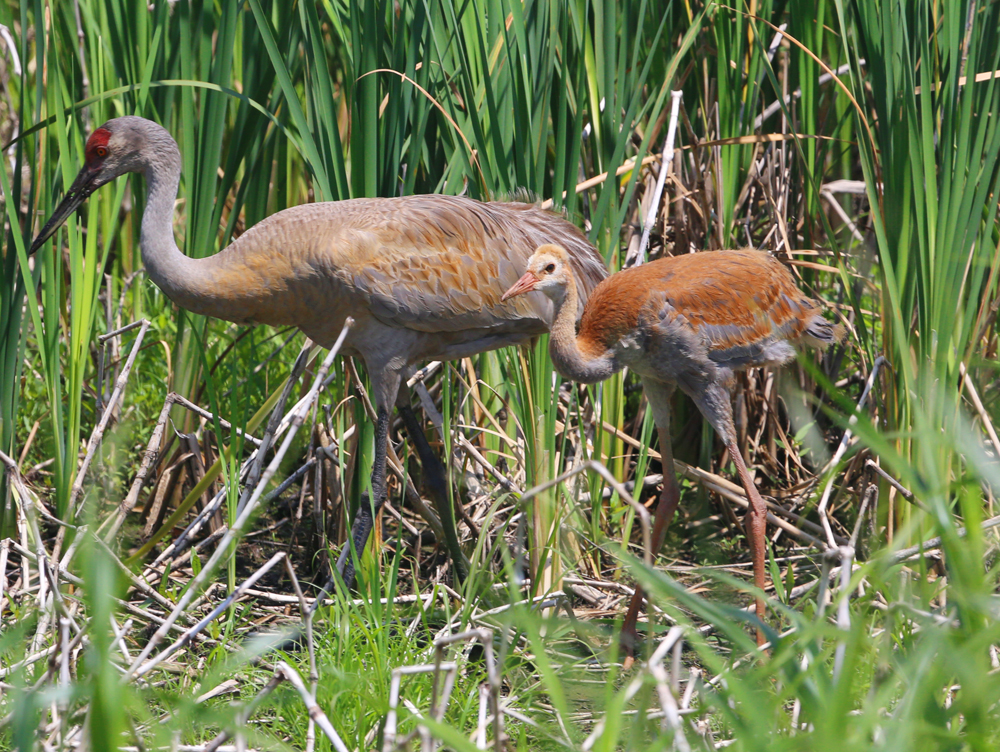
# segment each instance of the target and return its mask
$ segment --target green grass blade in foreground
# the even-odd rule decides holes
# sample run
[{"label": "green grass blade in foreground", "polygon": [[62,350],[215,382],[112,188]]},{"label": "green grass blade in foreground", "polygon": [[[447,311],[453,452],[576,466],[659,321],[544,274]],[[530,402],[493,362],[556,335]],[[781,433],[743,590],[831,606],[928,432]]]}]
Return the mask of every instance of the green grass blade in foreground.
[{"label": "green grass blade in foreground", "polygon": [[91,749],[114,749],[120,746],[123,733],[127,727],[124,695],[133,691],[121,683],[116,663],[111,659],[114,639],[111,629],[116,622],[114,618],[113,600],[121,591],[121,575],[104,548],[90,539],[83,543],[84,598],[91,618],[89,633],[90,641],[84,657],[84,684],[90,696],[87,730]]},{"label": "green grass blade in foreground", "polygon": [[[25,289],[21,266],[25,243],[31,242],[19,233],[23,225],[16,202],[4,200],[9,229],[5,236],[5,251],[0,262],[0,449],[10,456],[15,455],[15,443],[21,394],[20,384],[26,339],[22,334]],[[13,152],[11,180],[6,172],[7,163],[1,171],[3,197],[22,195],[22,177],[29,144],[18,141]],[[0,475],[0,538],[13,537],[14,522],[13,505],[7,504],[8,494],[6,472]],[[17,28],[9,16],[10,9],[5,6],[0,12],[0,22],[11,28]],[[33,184],[27,198],[28,217],[33,215],[32,209],[37,197]],[[26,45],[23,35],[16,35],[21,57],[25,59]],[[23,122],[28,98],[24,97],[20,103],[19,119]],[[24,29],[27,9],[22,7],[20,28]],[[24,90],[27,82],[26,74],[23,70],[19,86]],[[32,289],[37,282],[37,277],[28,276]],[[27,221],[27,235],[31,234],[32,224]]]}]

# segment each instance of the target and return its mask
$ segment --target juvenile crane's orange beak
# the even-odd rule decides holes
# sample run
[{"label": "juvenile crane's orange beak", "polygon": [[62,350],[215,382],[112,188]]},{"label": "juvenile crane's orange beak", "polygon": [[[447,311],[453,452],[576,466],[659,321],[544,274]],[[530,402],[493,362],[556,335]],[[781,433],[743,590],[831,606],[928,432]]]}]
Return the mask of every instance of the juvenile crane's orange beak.
[{"label": "juvenile crane's orange beak", "polygon": [[527,271],[514,285],[503,294],[501,301],[502,302],[514,296],[533,291],[540,280],[532,271]]}]

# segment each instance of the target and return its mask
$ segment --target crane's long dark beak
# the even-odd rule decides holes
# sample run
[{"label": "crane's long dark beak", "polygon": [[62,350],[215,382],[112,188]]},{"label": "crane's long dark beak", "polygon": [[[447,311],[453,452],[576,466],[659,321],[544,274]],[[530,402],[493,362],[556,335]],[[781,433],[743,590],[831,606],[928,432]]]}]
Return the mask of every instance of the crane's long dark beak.
[{"label": "crane's long dark beak", "polygon": [[101,179],[102,170],[98,167],[92,167],[86,164],[78,175],[58,206],[33,242],[29,250],[29,255],[34,254],[58,229],[66,220],[93,192],[107,181]]},{"label": "crane's long dark beak", "polygon": [[532,271],[527,271],[512,287],[505,292],[501,298],[502,302],[514,296],[529,292],[533,290],[540,280]]}]

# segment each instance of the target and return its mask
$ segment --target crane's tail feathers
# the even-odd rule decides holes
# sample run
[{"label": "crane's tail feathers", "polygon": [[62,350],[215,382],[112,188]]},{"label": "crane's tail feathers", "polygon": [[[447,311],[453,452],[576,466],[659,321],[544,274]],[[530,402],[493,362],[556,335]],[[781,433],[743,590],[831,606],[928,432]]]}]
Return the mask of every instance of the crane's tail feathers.
[{"label": "crane's tail feathers", "polygon": [[817,314],[809,323],[801,338],[803,344],[820,349],[824,349],[832,344],[841,342],[846,334],[846,329],[842,324],[830,322],[821,315]]}]

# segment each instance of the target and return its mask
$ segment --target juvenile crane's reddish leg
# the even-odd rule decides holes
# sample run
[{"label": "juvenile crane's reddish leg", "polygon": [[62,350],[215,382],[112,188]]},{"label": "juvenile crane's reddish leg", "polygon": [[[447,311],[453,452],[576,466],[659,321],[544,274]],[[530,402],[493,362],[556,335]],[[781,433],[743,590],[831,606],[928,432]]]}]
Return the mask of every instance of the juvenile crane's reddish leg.
[{"label": "juvenile crane's reddish leg", "polygon": [[[658,431],[663,481],[663,488],[656,508],[651,536],[651,553],[654,558],[663,545],[668,527],[672,520],[679,502],[680,491],[674,467],[670,426],[670,400],[675,387],[671,385],[649,379],[643,379],[643,387]],[[644,595],[642,588],[637,587],[632,597],[620,634],[620,645],[625,657],[624,663],[626,669],[631,666],[638,640],[637,621]]]},{"label": "juvenile crane's reddish leg", "polygon": [[[735,382],[732,370],[720,368],[714,381],[705,385],[698,391],[689,390],[688,394],[692,397],[703,416],[707,419],[724,442],[735,465],[741,482],[749,500],[749,508],[745,523],[747,536],[750,544],[755,586],[763,592],[766,586],[765,569],[765,537],[767,509],[749,473],[737,445],[732,409],[732,393]],[[765,615],[765,605],[763,596],[756,596],[756,615],[762,623]],[[762,645],[765,641],[762,629],[757,628],[757,645]]]},{"label": "juvenile crane's reddish leg", "polygon": [[[726,444],[750,503],[746,520],[747,534],[751,547],[755,587],[764,592],[766,586],[765,572],[766,532],[767,508],[748,472],[736,442],[732,440]],[[762,623],[765,617],[765,603],[762,595],[757,595],[756,600],[756,615]],[[763,631],[757,628],[757,644],[762,645],[765,641]]]},{"label": "juvenile crane's reddish leg", "polygon": [[[663,545],[668,527],[673,518],[679,502],[680,493],[673,467],[672,452],[668,451],[663,453],[663,488],[656,509],[651,539],[652,552],[655,557]],[[620,645],[626,657],[625,664],[626,669],[631,665],[638,640],[637,621],[644,597],[643,589],[637,585],[633,595],[621,629],[620,638]],[[665,446],[669,447],[669,435],[664,442],[663,432],[661,432],[661,447]]]},{"label": "juvenile crane's reddish leg", "polygon": [[[700,394],[692,395],[700,411],[705,415],[726,444],[750,503],[746,521],[748,538],[750,543],[755,585],[761,592],[766,588],[765,569],[765,557],[766,507],[751,478],[736,444],[729,390],[717,383],[714,388],[707,388]],[[679,489],[674,468],[670,432],[670,398],[674,389],[669,385],[650,379],[643,379],[643,386],[658,429],[664,485],[655,515],[651,539],[652,551],[654,555],[662,548],[666,531],[679,503]],[[635,647],[638,641],[637,622],[643,599],[643,590],[637,586],[621,629],[620,645],[625,656],[625,668],[633,663]],[[762,622],[765,616],[764,598],[759,595],[756,599],[756,614]],[[762,630],[757,629],[757,642],[762,645],[765,640]]]},{"label": "juvenile crane's reddish leg", "polygon": [[[751,548],[755,586],[762,591],[766,590],[765,567],[766,537],[766,506],[756,489],[735,443],[730,441],[727,446],[737,468],[738,474],[750,501],[746,525]],[[679,502],[679,488],[673,469],[672,451],[663,452],[662,447],[670,447],[669,436],[665,437],[660,431],[660,443],[664,472],[663,490],[655,513],[652,535],[652,548],[654,555],[662,548],[666,533]],[[629,667],[634,659],[635,648],[638,642],[637,621],[644,596],[643,588],[637,587],[633,595],[621,629],[620,646],[626,657],[625,668]],[[764,599],[759,595],[756,599],[756,615],[762,622],[766,615]],[[765,642],[762,630],[758,628],[756,637],[759,645]]]}]

